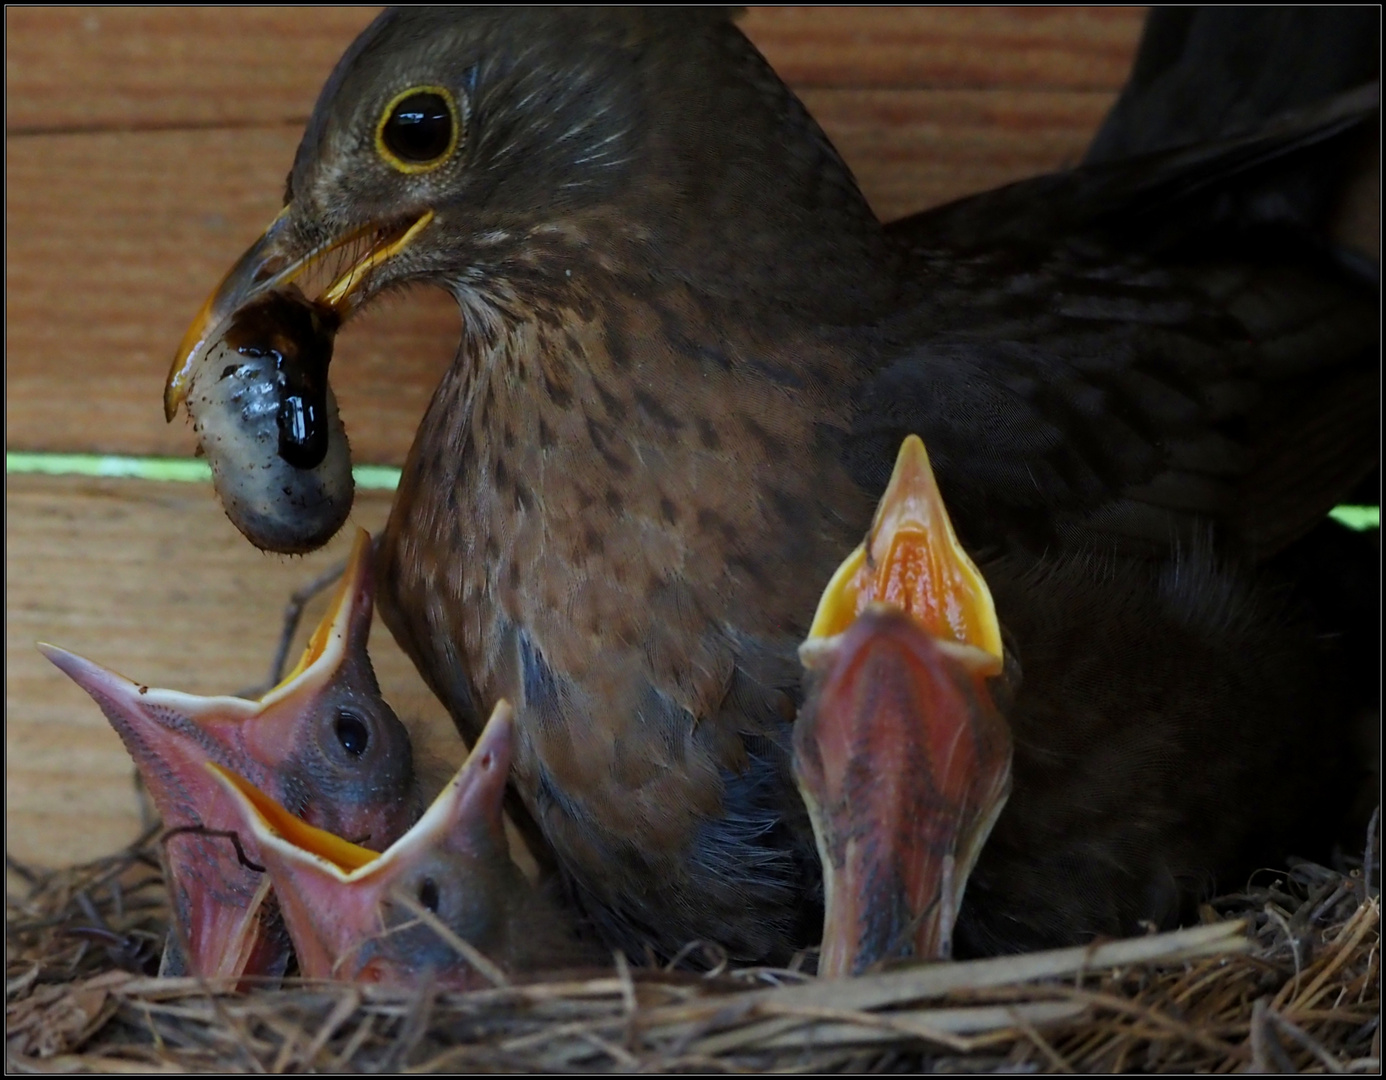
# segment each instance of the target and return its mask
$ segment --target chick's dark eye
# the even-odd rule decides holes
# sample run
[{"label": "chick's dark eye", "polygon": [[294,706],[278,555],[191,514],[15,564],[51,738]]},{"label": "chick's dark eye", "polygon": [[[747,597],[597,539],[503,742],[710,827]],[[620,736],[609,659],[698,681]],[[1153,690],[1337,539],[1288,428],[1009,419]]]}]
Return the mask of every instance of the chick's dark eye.
[{"label": "chick's dark eye", "polygon": [[381,140],[385,150],[405,165],[427,165],[441,160],[455,145],[454,114],[449,102],[440,92],[420,91],[405,95],[390,107],[381,128]]},{"label": "chick's dark eye", "polygon": [[419,888],[418,897],[420,904],[430,911],[436,914],[439,906],[440,897],[437,883],[431,878],[425,878]]},{"label": "chick's dark eye", "polygon": [[337,715],[334,728],[337,739],[344,750],[352,757],[358,758],[366,751],[369,741],[369,734],[367,726],[361,718],[345,710],[340,710]]}]

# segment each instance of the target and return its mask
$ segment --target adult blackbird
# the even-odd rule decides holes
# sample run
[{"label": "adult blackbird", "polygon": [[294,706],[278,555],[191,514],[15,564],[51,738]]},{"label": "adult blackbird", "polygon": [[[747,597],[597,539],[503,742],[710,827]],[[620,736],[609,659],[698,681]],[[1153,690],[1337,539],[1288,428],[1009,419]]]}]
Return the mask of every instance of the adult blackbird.
[{"label": "adult blackbird", "polygon": [[379,553],[382,615],[467,738],[499,698],[516,703],[515,783],[584,908],[611,942],[670,955],[691,938],[717,939],[739,958],[782,959],[817,934],[816,859],[788,765],[787,733],[800,693],[796,655],[824,581],[864,532],[902,437],[916,431],[926,440],[962,541],[973,549],[1020,553],[1116,550],[1160,557],[1205,526],[1245,559],[1267,556],[1303,535],[1376,462],[1377,444],[1376,285],[1314,238],[1271,216],[1222,213],[1225,190],[1332,151],[1375,116],[1375,90],[1340,96],[1244,135],[1023,183],[883,228],[820,128],[722,11],[403,10],[386,11],[352,44],[323,89],[289,175],[284,210],[207,302],[171,371],[164,404],[172,417],[202,350],[243,307],[305,273],[338,270],[320,299],[344,319],[383,290],[422,280],[450,289],[463,312],[463,342],[417,433]]},{"label": "adult blackbird", "polygon": [[166,975],[243,976],[284,974],[289,946],[252,838],[242,830],[233,805],[204,769],[210,761],[248,777],[315,824],[381,850],[406,831],[420,811],[408,734],[380,695],[365,647],[371,623],[373,590],[369,559],[369,537],[362,531],[335,597],[295,669],[280,683],[255,702],[234,697],[202,697],[138,684],[70,652],[40,643],[40,651],[93,697],[125,744],[166,827],[165,860],[174,923],[160,970]]}]

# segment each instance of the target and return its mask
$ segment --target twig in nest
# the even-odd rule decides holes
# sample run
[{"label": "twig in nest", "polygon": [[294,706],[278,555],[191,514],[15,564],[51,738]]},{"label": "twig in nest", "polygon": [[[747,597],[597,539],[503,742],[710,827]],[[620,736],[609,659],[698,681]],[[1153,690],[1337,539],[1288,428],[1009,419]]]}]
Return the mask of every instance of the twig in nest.
[{"label": "twig in nest", "polygon": [[725,950],[715,943],[695,938],[683,945],[663,967],[663,971],[670,972],[677,970],[682,963],[687,960],[696,952],[701,951],[710,962],[709,970],[705,973],[707,978],[714,979],[724,973],[728,965],[728,958]]},{"label": "twig in nest", "polygon": [[[509,987],[510,981],[502,969],[469,942],[457,935],[432,912],[403,890],[396,890],[392,895],[392,899],[400,904],[431,930],[475,970],[497,988]],[[399,932],[412,924],[404,924],[386,932],[391,933]]]},{"label": "twig in nest", "polygon": [[36,885],[40,879],[39,873],[15,859],[6,850],[5,855],[5,865],[7,872],[13,872],[31,886]]},{"label": "twig in nest", "polygon": [[638,1005],[635,989],[628,962],[623,952],[618,949],[613,954],[614,964],[621,987],[622,1000],[625,1010],[625,1027],[624,1034],[626,1047],[633,1046],[635,1038],[635,1021]]},{"label": "twig in nest", "polygon": [[1371,881],[1374,868],[1374,859],[1375,839],[1380,820],[1381,809],[1379,804],[1374,810],[1368,825],[1366,844],[1364,852],[1362,878],[1362,898],[1364,903],[1371,898]]},{"label": "twig in nest", "polygon": [[1341,1073],[1346,1072],[1336,1059],[1324,1049],[1322,1045],[1299,1027],[1273,1010],[1267,1009],[1267,1013],[1273,1021],[1278,1026],[1302,1047],[1310,1052],[1330,1073]]},{"label": "twig in nest", "polygon": [[1267,903],[1263,909],[1266,915],[1275,921],[1283,930],[1290,949],[1295,968],[1293,988],[1288,990],[1289,997],[1293,997],[1297,994],[1302,972],[1304,960],[1302,955],[1300,938],[1294,933],[1289,922],[1285,917],[1273,904]]},{"label": "twig in nest", "polygon": [[361,1049],[374,1033],[374,1027],[376,1020],[376,1013],[367,1013],[361,1020],[346,1045],[333,1063],[330,1071],[337,1072],[350,1071],[349,1066]]},{"label": "twig in nest", "polygon": [[158,937],[137,931],[121,934],[103,926],[58,927],[57,933],[61,936],[88,940],[103,945],[105,953],[116,966],[122,970],[143,975],[153,974],[157,967],[159,942]]},{"label": "twig in nest", "polygon": [[169,829],[163,836],[161,843],[166,846],[171,839],[179,835],[191,834],[215,838],[229,839],[234,847],[239,863],[245,868],[257,873],[265,873],[267,868],[250,860],[246,854],[238,834],[235,830],[214,830],[202,825],[188,825]]},{"label": "twig in nest", "polygon": [[1067,1060],[1063,1058],[1019,1009],[1012,1008],[1008,1010],[1013,1022],[1053,1065],[1058,1072],[1072,1074],[1078,1071]]},{"label": "twig in nest", "polygon": [[408,1011],[395,1043],[382,1065],[381,1071],[390,1072],[403,1070],[410,1054],[419,1043],[427,1031],[432,1017],[436,996],[434,974],[431,970],[426,972]]},{"label": "twig in nest", "polygon": [[331,1038],[359,1008],[361,1003],[361,994],[355,987],[350,987],[339,999],[299,1058],[299,1067],[305,1070],[312,1070],[318,1056]]},{"label": "twig in nest", "polygon": [[1254,1002],[1250,1028],[1250,1040],[1252,1056],[1251,1071],[1261,1073],[1279,1073],[1292,1074],[1298,1071],[1271,1029],[1271,1019],[1272,1011],[1265,998],[1259,998]]},{"label": "twig in nest", "polygon": [[1356,948],[1367,934],[1378,926],[1380,909],[1377,901],[1373,899],[1359,908],[1343,929],[1335,945],[1335,954],[1305,989],[1301,998],[1295,999],[1307,1005],[1312,1001],[1319,990],[1353,955]]}]

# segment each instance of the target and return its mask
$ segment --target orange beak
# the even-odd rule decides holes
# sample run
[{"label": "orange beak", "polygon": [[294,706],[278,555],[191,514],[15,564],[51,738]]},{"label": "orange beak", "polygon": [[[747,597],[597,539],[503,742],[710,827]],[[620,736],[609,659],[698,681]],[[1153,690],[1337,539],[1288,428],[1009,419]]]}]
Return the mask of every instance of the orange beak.
[{"label": "orange beak", "polygon": [[867,539],[841,566],[825,592],[801,656],[811,675],[811,691],[794,730],[794,771],[812,819],[824,872],[826,909],[820,975],[857,974],[884,961],[907,958],[946,959],[968,876],[1010,792],[1010,729],[993,702],[987,680],[1003,670],[1001,632],[986,582],[956,540],[921,441],[907,438]]},{"label": "orange beak", "polygon": [[241,257],[202,305],[180,344],[169,371],[164,394],[165,419],[171,421],[187,395],[195,369],[242,308],[273,291],[287,288],[333,255],[354,246],[360,251],[344,271],[340,272],[317,300],[345,322],[360,301],[375,269],[402,253],[435,216],[431,210],[425,211],[413,220],[383,225],[372,223],[346,232],[305,251],[297,245],[289,206],[285,208]]}]

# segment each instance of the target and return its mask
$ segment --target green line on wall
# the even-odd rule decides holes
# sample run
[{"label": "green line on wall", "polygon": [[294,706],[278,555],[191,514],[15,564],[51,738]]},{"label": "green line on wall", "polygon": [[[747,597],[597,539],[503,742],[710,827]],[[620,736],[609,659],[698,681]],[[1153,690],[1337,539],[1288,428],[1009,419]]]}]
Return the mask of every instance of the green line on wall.
[{"label": "green line on wall", "polygon": [[[123,477],[162,481],[187,482],[211,482],[211,469],[204,460],[192,458],[170,458],[105,455],[6,452],[6,475],[25,474],[69,475],[98,477]],[[353,466],[356,488],[366,490],[393,490],[397,488],[401,471],[394,467],[371,465]]]},{"label": "green line on wall", "polygon": [[[26,474],[73,475],[101,477],[127,477],[160,481],[211,482],[211,470],[204,460],[192,458],[170,458],[75,454],[6,452],[6,474]],[[357,488],[365,490],[396,490],[400,479],[400,469],[388,466],[360,465],[352,467]],[[1380,506],[1339,505],[1329,515],[1348,528],[1361,531],[1380,527]]]}]

